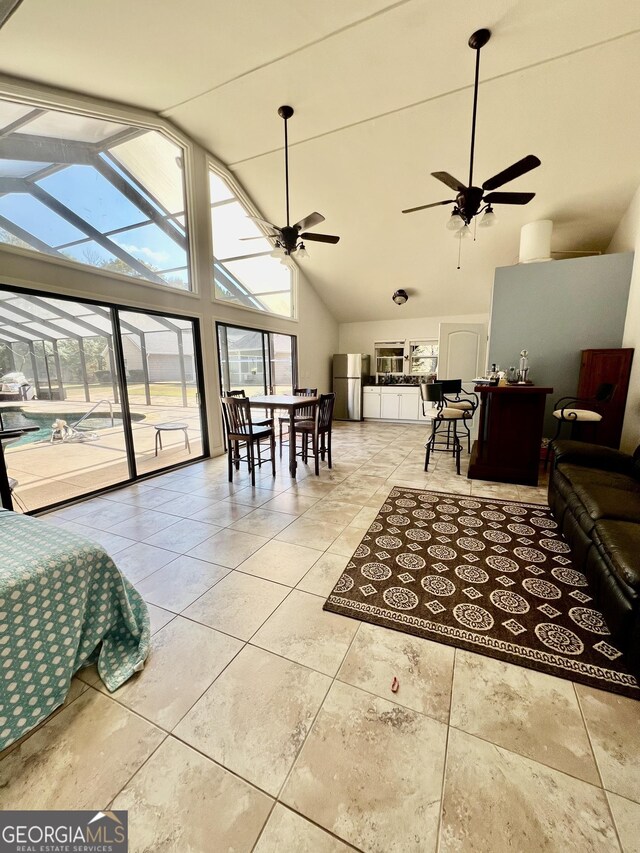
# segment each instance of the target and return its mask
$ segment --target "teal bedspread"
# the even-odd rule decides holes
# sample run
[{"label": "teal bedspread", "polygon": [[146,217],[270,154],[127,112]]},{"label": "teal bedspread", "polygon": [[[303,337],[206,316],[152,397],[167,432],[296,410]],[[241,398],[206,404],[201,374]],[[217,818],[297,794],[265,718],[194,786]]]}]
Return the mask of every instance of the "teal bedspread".
[{"label": "teal bedspread", "polygon": [[109,691],[113,691],[143,667],[149,650],[150,636],[148,611],[141,597],[100,546],[63,528],[51,525],[45,521],[0,509],[0,751],[22,736],[64,702],[73,674],[83,666],[96,662],[99,673]]}]

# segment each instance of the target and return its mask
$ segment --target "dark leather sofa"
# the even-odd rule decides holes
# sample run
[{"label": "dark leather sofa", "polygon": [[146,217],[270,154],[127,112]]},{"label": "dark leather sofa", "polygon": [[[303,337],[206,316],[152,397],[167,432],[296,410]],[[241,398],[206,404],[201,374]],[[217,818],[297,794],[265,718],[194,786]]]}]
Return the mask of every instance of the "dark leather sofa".
[{"label": "dark leather sofa", "polygon": [[613,638],[625,654],[628,664],[636,675],[640,678],[640,446],[633,456],[602,446],[580,442],[559,440],[553,443],[554,461],[549,482],[549,503],[553,513],[572,549],[575,567],[587,575],[594,593],[596,606],[602,611]]}]

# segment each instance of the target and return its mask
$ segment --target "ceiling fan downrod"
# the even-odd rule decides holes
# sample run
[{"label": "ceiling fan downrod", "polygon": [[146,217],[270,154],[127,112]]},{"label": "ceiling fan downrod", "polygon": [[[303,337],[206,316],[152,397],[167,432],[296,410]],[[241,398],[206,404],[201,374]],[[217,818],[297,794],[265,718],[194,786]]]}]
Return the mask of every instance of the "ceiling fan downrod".
[{"label": "ceiling fan downrod", "polygon": [[289,173],[288,150],[288,119],[294,115],[294,109],[290,106],[284,105],[278,108],[278,114],[284,121],[284,134],[285,174],[286,215],[286,227],[290,228],[290,215],[289,192]]},{"label": "ceiling fan downrod", "polygon": [[475,143],[477,111],[479,80],[480,54],[481,49],[489,40],[491,36],[490,30],[483,28],[473,33],[469,39],[468,43],[470,48],[476,50],[476,60],[472,119],[470,157],[470,165],[468,186],[470,189],[473,185],[473,174]]}]

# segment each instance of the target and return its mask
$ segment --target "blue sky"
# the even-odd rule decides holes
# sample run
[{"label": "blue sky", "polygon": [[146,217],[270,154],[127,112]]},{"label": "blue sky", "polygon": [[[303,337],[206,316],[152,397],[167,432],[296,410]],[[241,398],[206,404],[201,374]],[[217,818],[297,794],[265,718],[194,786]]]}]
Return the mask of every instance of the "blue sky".
[{"label": "blue sky", "polygon": [[[40,186],[102,233],[142,221],[147,218],[92,166],[72,165],[37,182]],[[34,198],[26,194],[11,193],[0,198],[0,214],[20,226],[48,244],[54,246],[80,239],[87,236]],[[166,269],[187,265],[186,251],[156,226],[151,224],[142,227],[122,232],[110,238],[133,256],[156,269]],[[109,261],[114,256],[94,242],[63,250],[67,254],[86,263],[85,249],[90,247],[91,257]]]}]

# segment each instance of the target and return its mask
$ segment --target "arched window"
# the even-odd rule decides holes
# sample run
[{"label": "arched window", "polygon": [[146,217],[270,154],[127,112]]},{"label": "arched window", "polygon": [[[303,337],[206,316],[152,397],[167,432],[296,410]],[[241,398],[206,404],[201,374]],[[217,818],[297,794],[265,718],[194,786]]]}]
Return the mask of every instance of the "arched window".
[{"label": "arched window", "polygon": [[183,290],[190,290],[189,255],[183,168],[183,148],[159,130],[0,99],[0,242]]},{"label": "arched window", "polygon": [[212,168],[209,174],[212,234],[214,257],[214,281],[216,298],[239,306],[290,318],[295,316],[293,265],[289,262],[284,264],[271,254],[274,248],[256,222],[252,220],[246,206],[224,177]]}]

